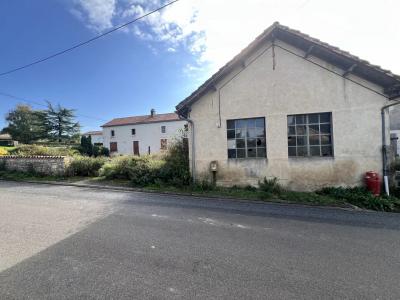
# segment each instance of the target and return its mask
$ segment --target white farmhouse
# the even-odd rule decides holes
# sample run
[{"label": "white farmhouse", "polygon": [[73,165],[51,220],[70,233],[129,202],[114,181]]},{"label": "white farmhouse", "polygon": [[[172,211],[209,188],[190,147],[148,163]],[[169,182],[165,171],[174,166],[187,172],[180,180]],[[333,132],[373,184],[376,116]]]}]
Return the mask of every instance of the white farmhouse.
[{"label": "white farmhouse", "polygon": [[400,77],[355,56],[288,27],[275,23],[176,107],[178,114],[189,120],[191,131],[189,138],[190,159],[193,176],[198,179],[202,177],[213,178],[219,185],[255,184],[264,178],[278,177],[281,183],[293,189],[306,190],[335,185],[353,185],[360,184],[366,171],[373,170],[388,176],[388,162],[385,154],[390,141],[387,105],[393,105],[400,96]]},{"label": "white farmhouse", "polygon": [[167,149],[168,145],[174,138],[179,136],[184,129],[187,122],[183,120],[175,113],[157,114],[152,108],[150,115],[135,116],[114,119],[101,126],[103,129],[102,133],[104,141],[104,145],[110,149],[110,153],[117,154],[132,154],[137,155],[158,153]]},{"label": "white farmhouse", "polygon": [[103,146],[103,140],[102,131],[91,131],[81,134],[86,137],[91,137],[91,141],[93,145],[102,146]]}]

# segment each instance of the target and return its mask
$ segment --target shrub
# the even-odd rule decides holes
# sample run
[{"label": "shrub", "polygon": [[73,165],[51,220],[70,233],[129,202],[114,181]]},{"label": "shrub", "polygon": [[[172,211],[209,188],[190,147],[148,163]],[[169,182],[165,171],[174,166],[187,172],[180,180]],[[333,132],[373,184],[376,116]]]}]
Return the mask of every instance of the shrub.
[{"label": "shrub", "polygon": [[98,176],[100,168],[105,164],[107,159],[102,157],[92,158],[94,157],[80,156],[74,156],[68,167],[68,174],[72,176]]},{"label": "shrub", "polygon": [[85,137],[87,136],[82,136],[80,142],[80,153],[83,154],[90,156],[92,156],[93,152],[93,146],[91,140],[91,136]]},{"label": "shrub", "polygon": [[163,178],[161,172],[162,167],[166,163],[162,160],[158,159],[154,156],[147,155],[139,157],[137,156],[119,156],[115,157],[110,161],[103,166],[100,171],[100,176],[104,176],[108,179],[129,179],[133,185],[137,185],[141,186],[163,182]]},{"label": "shrub", "polygon": [[108,148],[102,146],[94,145],[92,151],[92,155],[95,157],[101,156],[105,156],[107,157],[109,156],[109,152]]},{"label": "shrub", "polygon": [[165,155],[160,157],[152,155],[139,156],[117,156],[103,166],[100,171],[100,175],[105,177],[108,179],[129,179],[133,185],[138,185],[140,186],[152,184],[167,184],[175,186],[182,186],[190,184],[190,175],[187,148],[183,140],[176,140],[170,147]]},{"label": "shrub", "polygon": [[37,145],[21,145],[13,149],[8,152],[12,155],[27,156],[64,156],[73,155],[77,153],[77,151],[73,149],[65,147],[48,147]]},{"label": "shrub", "polygon": [[165,163],[160,171],[160,175],[162,180],[167,183],[176,186],[180,186],[189,185],[191,181],[191,177],[190,173],[188,148],[186,140],[182,138],[177,138],[171,145],[168,149],[167,153],[164,155],[163,159]]},{"label": "shrub", "polygon": [[8,151],[6,149],[2,148],[0,148],[0,156],[8,155]]},{"label": "shrub", "polygon": [[278,183],[279,179],[276,177],[270,178],[272,179],[267,179],[265,176],[262,182],[259,182],[259,189],[263,192],[269,194],[274,194],[278,195],[282,193],[283,189],[281,185]]},{"label": "shrub", "polygon": [[400,207],[400,200],[394,197],[388,196],[381,196],[377,197],[371,194],[369,191],[362,187],[328,187],[316,192],[321,195],[327,195],[333,197],[337,199],[342,199],[351,204],[361,207],[374,210],[385,211],[389,211],[398,210]]}]

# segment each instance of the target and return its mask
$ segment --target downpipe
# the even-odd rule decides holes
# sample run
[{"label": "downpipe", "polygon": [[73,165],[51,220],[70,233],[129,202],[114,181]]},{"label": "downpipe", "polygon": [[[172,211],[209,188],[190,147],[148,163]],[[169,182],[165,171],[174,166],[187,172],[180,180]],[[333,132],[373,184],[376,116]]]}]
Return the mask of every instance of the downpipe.
[{"label": "downpipe", "polygon": [[195,162],[195,139],[194,141],[195,135],[195,129],[193,120],[189,119],[191,118],[186,118],[181,115],[178,113],[180,119],[186,121],[190,124],[191,132],[191,154],[192,152],[191,171],[192,181],[194,182],[196,181]]},{"label": "downpipe", "polygon": [[383,175],[384,185],[385,191],[388,196],[390,195],[389,186],[389,177],[388,179],[389,172],[387,152],[387,146],[386,141],[387,143],[386,134],[386,121],[385,114],[387,109],[393,106],[398,105],[400,104],[400,101],[396,101],[396,102],[386,105],[381,108],[381,112],[382,132],[382,151],[383,171]]}]

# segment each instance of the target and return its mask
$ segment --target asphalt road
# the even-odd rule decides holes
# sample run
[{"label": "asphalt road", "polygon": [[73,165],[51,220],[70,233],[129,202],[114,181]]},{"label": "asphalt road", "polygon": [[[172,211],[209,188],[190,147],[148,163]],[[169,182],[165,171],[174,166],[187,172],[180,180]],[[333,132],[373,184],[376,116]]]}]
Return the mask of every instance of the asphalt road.
[{"label": "asphalt road", "polygon": [[35,184],[0,182],[0,299],[400,299],[400,215],[394,214],[289,205],[270,204],[103,190]]}]

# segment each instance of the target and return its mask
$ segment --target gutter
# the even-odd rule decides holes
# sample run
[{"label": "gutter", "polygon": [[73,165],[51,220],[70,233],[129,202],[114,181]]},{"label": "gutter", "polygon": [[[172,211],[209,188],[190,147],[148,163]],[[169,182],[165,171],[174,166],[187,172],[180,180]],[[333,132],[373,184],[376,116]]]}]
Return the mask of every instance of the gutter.
[{"label": "gutter", "polygon": [[381,112],[382,130],[382,151],[383,171],[383,175],[385,191],[388,196],[390,195],[389,186],[389,182],[388,177],[389,173],[388,160],[387,155],[386,132],[386,128],[385,113],[387,109],[393,106],[398,105],[400,104],[400,101],[396,101],[396,102],[386,105],[381,108]]},{"label": "gutter", "polygon": [[195,167],[196,167],[195,162],[195,140],[195,129],[193,120],[187,117],[185,117],[179,112],[177,112],[178,115],[180,119],[188,122],[191,126],[191,149],[192,156],[191,165],[191,174],[193,182],[197,181],[196,180],[196,176]]}]

